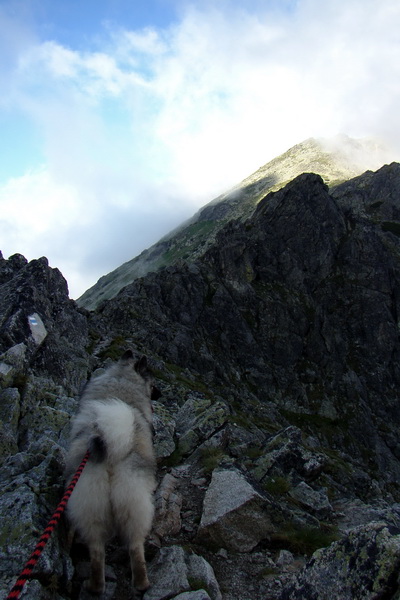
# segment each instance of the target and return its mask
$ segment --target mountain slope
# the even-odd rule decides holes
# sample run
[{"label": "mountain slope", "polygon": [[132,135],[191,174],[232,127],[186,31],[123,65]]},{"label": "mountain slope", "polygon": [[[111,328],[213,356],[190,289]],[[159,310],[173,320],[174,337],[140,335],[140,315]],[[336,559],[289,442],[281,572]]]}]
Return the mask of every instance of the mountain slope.
[{"label": "mountain slope", "polygon": [[[232,221],[220,231],[214,243],[201,258],[189,265],[179,264],[137,280],[107,302],[99,312],[104,328],[116,336],[142,338],[146,346],[169,362],[197,373],[202,382],[232,399],[231,406],[240,406],[239,412],[269,420],[278,419],[279,426],[300,424],[324,446],[341,450],[349,461],[356,460],[364,472],[383,471],[389,488],[397,489],[400,476],[400,449],[396,441],[400,418],[397,395],[400,378],[400,341],[398,329],[400,307],[400,166],[396,163],[343,184],[330,193],[320,177],[313,174],[302,174],[281,190],[267,195],[246,222]],[[352,207],[358,195],[360,201],[355,211]]]},{"label": "mountain slope", "polygon": [[293,147],[283,154],[269,162],[226,193],[220,196],[205,206],[186,223],[134,258],[103,277],[76,301],[79,305],[92,310],[105,300],[114,296],[124,287],[137,278],[175,263],[178,260],[190,261],[203,254],[213,242],[218,231],[230,220],[247,218],[253,211],[260,199],[269,191],[275,191],[303,172],[313,172],[319,174],[328,185],[332,186],[360,174],[367,168],[379,168],[385,161],[385,151],[378,143],[368,140],[355,140],[342,136],[329,141],[310,139]]}]

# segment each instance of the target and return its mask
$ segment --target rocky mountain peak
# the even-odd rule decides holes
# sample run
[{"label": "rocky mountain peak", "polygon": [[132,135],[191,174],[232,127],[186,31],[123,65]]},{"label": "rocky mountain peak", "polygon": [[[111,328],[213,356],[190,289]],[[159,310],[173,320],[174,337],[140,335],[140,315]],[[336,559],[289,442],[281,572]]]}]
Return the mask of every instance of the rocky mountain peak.
[{"label": "rocky mountain peak", "polygon": [[155,272],[180,260],[189,262],[201,256],[214,241],[217,233],[228,222],[235,219],[244,220],[250,216],[259,201],[270,191],[276,191],[303,172],[311,172],[319,174],[330,187],[361,174],[367,169],[377,169],[389,158],[389,152],[375,140],[355,140],[346,136],[339,136],[329,140],[318,140],[311,138],[293,147],[284,153],[261,167],[257,171],[201,209],[188,221],[147,250],[103,277],[77,300],[78,304],[90,310],[98,306],[101,302],[114,296],[126,285],[150,272]]}]

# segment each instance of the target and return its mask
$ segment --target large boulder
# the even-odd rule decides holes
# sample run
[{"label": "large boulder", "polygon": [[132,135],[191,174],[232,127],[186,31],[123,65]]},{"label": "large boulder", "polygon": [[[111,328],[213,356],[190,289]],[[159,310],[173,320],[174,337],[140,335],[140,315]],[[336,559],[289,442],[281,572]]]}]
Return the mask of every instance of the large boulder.
[{"label": "large boulder", "polygon": [[263,539],[268,538],[271,533],[275,531],[269,512],[271,506],[266,497],[254,488],[240,471],[233,469],[221,469],[214,470],[211,482],[204,499],[203,511],[197,537],[201,541],[214,547],[218,547],[239,552],[247,552],[251,550]]},{"label": "large boulder", "polygon": [[197,591],[201,592],[196,597],[188,596],[189,600],[204,600],[205,591],[211,600],[221,600],[221,594],[212,568],[206,560],[200,556],[187,552],[181,546],[163,547],[149,565],[149,578],[152,583],[151,587],[144,595],[144,600],[168,600],[181,594]]},{"label": "large boulder", "polygon": [[349,600],[376,600],[386,598],[391,599],[398,598],[397,594],[399,583],[400,551],[400,530],[381,522],[373,522],[368,525],[353,529],[343,540],[333,543],[330,547],[316,551],[304,569],[292,583],[286,587],[279,600]]}]

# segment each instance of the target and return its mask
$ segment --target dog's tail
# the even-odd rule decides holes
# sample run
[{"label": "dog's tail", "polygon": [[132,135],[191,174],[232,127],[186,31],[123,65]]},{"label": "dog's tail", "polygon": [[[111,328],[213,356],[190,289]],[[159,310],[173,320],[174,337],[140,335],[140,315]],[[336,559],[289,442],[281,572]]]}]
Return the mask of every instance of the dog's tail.
[{"label": "dog's tail", "polygon": [[91,437],[89,441],[88,448],[90,455],[91,460],[96,463],[104,462],[107,456],[107,446],[105,441],[100,435],[96,435]]},{"label": "dog's tail", "polygon": [[92,423],[92,432],[88,444],[91,460],[97,463],[101,463],[105,461],[112,463],[116,463],[130,453],[132,449],[134,435],[135,415],[135,409],[123,402],[117,399],[111,399],[105,402],[98,402],[93,403],[92,407],[95,413],[95,417]]}]

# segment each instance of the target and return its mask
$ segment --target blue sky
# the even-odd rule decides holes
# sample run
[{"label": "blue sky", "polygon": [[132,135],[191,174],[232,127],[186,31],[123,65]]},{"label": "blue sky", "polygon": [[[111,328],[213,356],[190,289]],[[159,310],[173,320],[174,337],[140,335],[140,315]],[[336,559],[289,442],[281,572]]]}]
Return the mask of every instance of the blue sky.
[{"label": "blue sky", "polygon": [[0,248],[6,257],[18,251],[30,259],[45,255],[68,279],[72,298],[78,296],[102,275],[135,256],[212,199],[291,146],[311,136],[330,137],[342,133],[355,137],[375,136],[390,146],[396,158],[400,150],[400,3],[396,0],[244,0],[0,0]]}]

